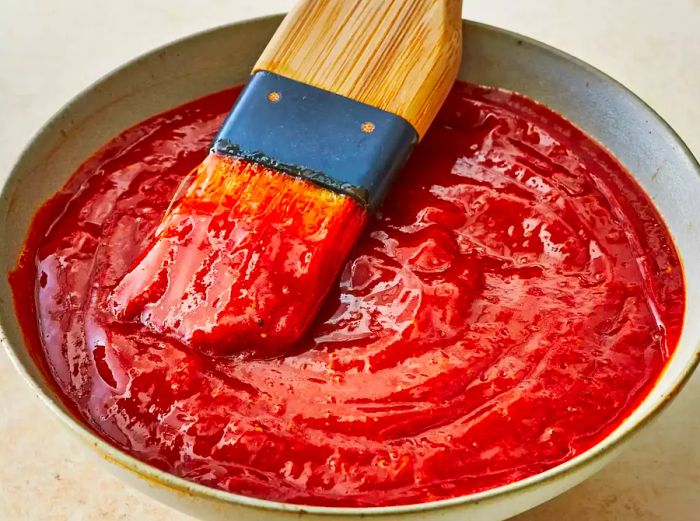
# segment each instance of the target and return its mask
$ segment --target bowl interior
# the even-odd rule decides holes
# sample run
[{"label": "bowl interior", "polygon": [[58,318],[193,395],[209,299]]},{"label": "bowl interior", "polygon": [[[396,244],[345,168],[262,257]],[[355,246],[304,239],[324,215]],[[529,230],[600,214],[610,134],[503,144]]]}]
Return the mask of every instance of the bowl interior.
[{"label": "bowl interior", "polygon": [[495,32],[489,26],[464,26],[465,52],[459,78],[477,83],[505,88],[522,93],[556,110],[607,148],[633,175],[653,201],[670,231],[683,263],[686,287],[686,304],[683,332],[678,346],[659,381],[647,398],[602,444],[611,443],[622,436],[677,392],[681,383],[689,377],[700,356],[700,322],[695,320],[700,304],[700,272],[692,268],[700,261],[700,217],[696,201],[700,201],[700,165],[679,137],[649,106],[619,83],[592,67],[564,53],[511,33]]},{"label": "bowl interior", "polygon": [[[473,82],[515,90],[552,107],[607,147],[630,170],[651,197],[671,230],[685,267],[687,302],[685,324],[680,343],[661,379],[646,400],[617,430],[591,451],[598,452],[615,443],[662,406],[689,375],[697,360],[700,336],[700,320],[692,320],[700,307],[700,271],[690,268],[700,264],[700,220],[695,206],[700,199],[700,167],[674,132],[644,103],[610,78],[567,55],[517,35],[474,23],[464,22],[464,56],[459,78]],[[63,185],[78,165],[108,139],[141,120],[185,102],[245,81],[254,62],[282,18],[272,17],[207,31],[174,43],[139,58],[98,81],[62,109],[38,133],[18,161],[0,197],[0,266],[4,275],[14,268],[34,211]],[[68,416],[68,412],[52,391],[26,349],[14,311],[7,276],[0,277],[0,325],[12,357],[45,399]],[[586,460],[588,452],[575,460]],[[560,472],[559,466],[547,473]]]}]

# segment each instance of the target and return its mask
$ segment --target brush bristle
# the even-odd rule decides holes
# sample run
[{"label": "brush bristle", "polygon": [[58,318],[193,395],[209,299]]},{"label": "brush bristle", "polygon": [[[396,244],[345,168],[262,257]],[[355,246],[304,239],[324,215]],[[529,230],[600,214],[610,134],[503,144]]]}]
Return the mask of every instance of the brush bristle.
[{"label": "brush bristle", "polygon": [[168,210],[152,242],[114,290],[111,297],[112,310],[122,319],[138,319],[152,330],[174,337],[210,355],[250,354],[263,357],[279,355],[300,337],[310,324],[367,219],[365,210],[352,199],[309,182],[248,161],[212,153],[201,164],[185,195]]}]

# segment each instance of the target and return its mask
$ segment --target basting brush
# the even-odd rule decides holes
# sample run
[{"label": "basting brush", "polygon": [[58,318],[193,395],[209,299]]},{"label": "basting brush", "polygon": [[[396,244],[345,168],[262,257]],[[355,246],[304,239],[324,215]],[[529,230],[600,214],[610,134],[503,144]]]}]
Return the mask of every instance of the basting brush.
[{"label": "basting brush", "polygon": [[396,174],[434,118],[455,79],[461,56],[461,0],[304,0],[287,15],[253,69],[252,75],[215,139],[210,154],[196,170],[187,191],[171,204],[151,243],[111,293],[111,310],[123,319],[137,319],[152,330],[173,337],[212,356],[244,353],[259,357],[276,356],[293,344],[308,328],[369,216],[379,207]]}]

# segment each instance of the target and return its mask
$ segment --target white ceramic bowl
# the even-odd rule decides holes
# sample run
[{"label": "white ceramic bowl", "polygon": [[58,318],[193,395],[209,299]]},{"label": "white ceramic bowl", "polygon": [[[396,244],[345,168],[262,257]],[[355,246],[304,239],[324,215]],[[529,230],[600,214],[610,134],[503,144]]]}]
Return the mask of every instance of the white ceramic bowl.
[{"label": "white ceramic bowl", "polygon": [[[473,495],[424,504],[374,508],[334,508],[292,505],[246,497],[198,485],[155,469],[112,447],[72,417],[47,383],[26,348],[15,314],[6,276],[0,277],[0,337],[14,363],[38,396],[78,438],[125,480],[161,501],[206,520],[240,519],[321,518],[380,515],[385,519],[441,519],[500,520],[526,510],[565,491],[600,469],[674,397],[697,364],[700,348],[700,272],[694,268],[700,264],[700,167],[679,138],[649,107],[622,86],[586,64],[532,40],[491,27],[464,22],[464,53],[460,78],[481,84],[498,86],[521,92],[554,108],[610,149],[636,177],[657,205],[673,235],[686,270],[687,308],[682,338],[665,371],[653,390],[633,414],[603,441],[572,460],[528,479]],[[110,137],[150,116],[193,99],[246,80],[251,67],[282,18],[272,17],[231,25],[189,37],[142,56],[101,79],[61,109],[32,140],[14,168],[0,196],[0,265],[5,275],[14,267],[33,215],[37,208],[62,186],[76,167]]]}]

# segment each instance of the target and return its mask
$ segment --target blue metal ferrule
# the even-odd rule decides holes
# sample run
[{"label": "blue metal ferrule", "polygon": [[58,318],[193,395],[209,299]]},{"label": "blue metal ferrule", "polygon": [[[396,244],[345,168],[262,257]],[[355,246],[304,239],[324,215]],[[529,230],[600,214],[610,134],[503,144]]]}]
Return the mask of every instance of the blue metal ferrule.
[{"label": "blue metal ferrule", "polygon": [[214,152],[241,157],[306,179],[331,189],[351,196],[372,211],[380,205],[390,186],[395,175],[405,162],[418,140],[417,132],[410,123],[398,116],[366,104],[269,72],[261,71],[254,74],[238,99],[216,137],[212,148]]}]

